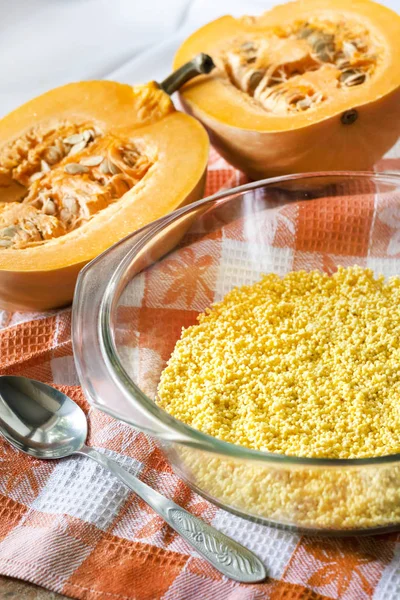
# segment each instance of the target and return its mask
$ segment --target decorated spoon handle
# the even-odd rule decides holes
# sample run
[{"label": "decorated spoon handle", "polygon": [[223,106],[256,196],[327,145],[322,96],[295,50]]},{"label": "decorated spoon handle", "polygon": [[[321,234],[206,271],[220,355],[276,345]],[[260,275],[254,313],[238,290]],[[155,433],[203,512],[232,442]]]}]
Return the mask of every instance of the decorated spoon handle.
[{"label": "decorated spoon handle", "polygon": [[156,512],[200,554],[224,575],[237,581],[251,583],[259,582],[266,578],[266,571],[262,562],[249,550],[196,517],[156,491],[128,472],[106,456],[87,446],[83,446],[79,453],[91,458],[110,471],[134,492]]}]

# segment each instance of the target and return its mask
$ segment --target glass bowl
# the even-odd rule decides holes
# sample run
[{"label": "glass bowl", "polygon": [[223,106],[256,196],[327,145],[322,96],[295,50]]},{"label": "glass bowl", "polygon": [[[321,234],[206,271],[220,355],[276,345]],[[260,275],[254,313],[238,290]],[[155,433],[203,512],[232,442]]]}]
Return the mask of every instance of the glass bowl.
[{"label": "glass bowl", "polygon": [[90,263],[79,275],[73,310],[73,342],[78,371],[85,395],[93,406],[157,438],[176,472],[196,491],[224,509],[259,522],[294,528],[306,532],[339,535],[382,532],[397,528],[400,523],[400,455],[357,460],[300,458],[257,451],[218,440],[177,421],[154,403],[160,375],[183,328],[195,323],[197,315],[213,302],[221,300],[232,287],[257,281],[263,273],[272,272],[282,275],[293,270],[315,268],[333,273],[338,265],[360,264],[386,276],[400,274],[400,176],[388,174],[336,172],[295,175],[255,182],[223,192],[178,210],[126,238]]}]

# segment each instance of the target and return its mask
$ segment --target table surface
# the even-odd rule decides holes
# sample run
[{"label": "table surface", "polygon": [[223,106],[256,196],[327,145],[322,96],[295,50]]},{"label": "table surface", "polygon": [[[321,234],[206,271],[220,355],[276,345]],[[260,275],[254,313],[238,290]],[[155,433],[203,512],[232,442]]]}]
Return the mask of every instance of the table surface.
[{"label": "table surface", "polygon": [[44,589],[33,584],[27,583],[16,579],[0,576],[0,600],[66,600],[67,597]]}]

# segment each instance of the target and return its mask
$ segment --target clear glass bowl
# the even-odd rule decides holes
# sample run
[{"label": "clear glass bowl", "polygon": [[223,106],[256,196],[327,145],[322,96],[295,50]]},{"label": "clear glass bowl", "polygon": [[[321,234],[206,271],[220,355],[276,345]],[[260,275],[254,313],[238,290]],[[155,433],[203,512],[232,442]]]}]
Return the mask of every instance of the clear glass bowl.
[{"label": "clear glass bowl", "polygon": [[331,272],[339,265],[361,264],[387,276],[400,273],[400,175],[346,172],[287,176],[253,183],[218,194],[176,211],[123,240],[90,263],[81,273],[77,286],[73,312],[73,339],[76,362],[84,392],[93,406],[159,439],[174,469],[193,489],[223,508],[250,519],[305,531],[340,535],[389,531],[400,526],[400,455],[354,460],[299,458],[261,452],[230,444],[204,434],[178,421],[158,407],[154,401],[159,377],[183,328],[193,324],[198,313],[222,297],[234,286],[257,281],[262,273],[275,272],[282,275],[291,270],[316,268]]}]

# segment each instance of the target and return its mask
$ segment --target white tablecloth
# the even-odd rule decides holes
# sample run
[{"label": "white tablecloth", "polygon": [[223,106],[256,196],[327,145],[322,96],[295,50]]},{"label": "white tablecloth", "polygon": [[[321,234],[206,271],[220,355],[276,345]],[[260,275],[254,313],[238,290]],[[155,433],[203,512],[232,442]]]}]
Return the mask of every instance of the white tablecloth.
[{"label": "white tablecloth", "polygon": [[[117,79],[131,83],[143,82],[152,79],[160,79],[169,72],[174,52],[180,40],[200,25],[223,14],[255,14],[268,9],[274,4],[272,0],[74,0],[0,0],[0,116],[32,97],[53,87],[71,81],[102,78]],[[400,12],[400,0],[383,0],[382,3]]]}]

